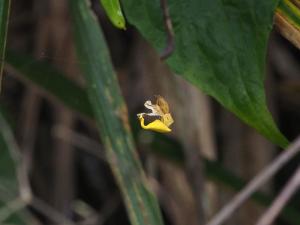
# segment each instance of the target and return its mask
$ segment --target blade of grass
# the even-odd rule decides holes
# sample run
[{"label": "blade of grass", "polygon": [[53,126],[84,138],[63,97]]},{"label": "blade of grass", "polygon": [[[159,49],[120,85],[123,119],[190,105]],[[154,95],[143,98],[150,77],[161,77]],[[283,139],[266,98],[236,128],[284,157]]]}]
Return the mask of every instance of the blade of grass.
[{"label": "blade of grass", "polygon": [[295,46],[299,49],[300,49],[300,1],[298,0],[281,0],[276,10],[275,19],[275,24],[278,29],[283,36],[287,39]]},{"label": "blade of grass", "polygon": [[123,199],[125,203],[131,224],[136,225],[162,225],[163,223],[158,203],[155,197],[147,184],[145,175],[135,150],[128,120],[127,109],[121,94],[116,76],[112,66],[108,50],[102,32],[96,19],[86,1],[78,0],[71,0],[71,13],[74,25],[73,27],[75,38],[75,45],[77,49],[79,60],[85,60],[88,62],[82,65],[82,69],[86,76],[88,96],[93,110],[103,143],[104,143],[108,160],[111,168],[123,195]]},{"label": "blade of grass", "polygon": [[9,18],[10,4],[10,0],[1,0],[0,3],[0,60],[1,58],[0,65],[0,90],[1,92],[2,82],[3,70],[3,66],[5,55],[6,42],[7,34],[8,22]]},{"label": "blade of grass", "polygon": [[[85,91],[73,83],[64,76],[63,76],[46,63],[36,62],[28,56],[20,56],[17,54],[8,51],[6,61],[28,79],[38,86],[57,98],[68,107],[73,110],[79,112],[83,115],[93,119],[92,109],[88,101]],[[239,191],[245,186],[246,182],[238,177],[229,172],[218,163],[203,159],[205,162],[205,171],[208,178],[220,184],[225,186],[234,191]],[[158,134],[153,134],[153,140],[151,143],[151,148],[155,154],[177,163],[178,165],[182,165],[184,157],[182,152],[182,148],[180,144],[174,140]],[[298,212],[295,208],[288,206],[282,211],[281,218],[283,219],[291,224],[300,225],[300,217]],[[251,199],[263,206],[268,206],[271,204],[273,197],[258,192],[253,195]],[[133,129],[133,133],[137,137],[140,130],[138,123],[134,120],[130,123]],[[76,104],[72,104],[72,96],[78,100]],[[62,90],[56,93],[55,91],[58,86],[63,88]],[[46,71],[52,71],[50,73]]]}]

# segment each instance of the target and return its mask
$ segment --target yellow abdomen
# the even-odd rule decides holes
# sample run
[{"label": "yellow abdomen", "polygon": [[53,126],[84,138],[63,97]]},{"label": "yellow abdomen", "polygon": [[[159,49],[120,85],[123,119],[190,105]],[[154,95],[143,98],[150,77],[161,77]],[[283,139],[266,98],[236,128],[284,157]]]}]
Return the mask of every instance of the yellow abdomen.
[{"label": "yellow abdomen", "polygon": [[140,119],[141,126],[143,129],[150,130],[162,133],[166,133],[171,132],[171,129],[167,126],[160,120],[157,119],[150,123],[146,125],[144,123],[144,119],[142,116],[138,118]]}]

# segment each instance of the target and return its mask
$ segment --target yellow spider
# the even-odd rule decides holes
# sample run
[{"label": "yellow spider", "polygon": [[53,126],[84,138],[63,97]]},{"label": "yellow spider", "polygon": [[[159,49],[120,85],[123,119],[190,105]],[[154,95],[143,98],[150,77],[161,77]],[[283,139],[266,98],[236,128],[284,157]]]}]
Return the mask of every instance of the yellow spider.
[{"label": "yellow spider", "polygon": [[[141,113],[137,114],[139,121],[140,119],[140,124],[143,129],[150,130],[158,132],[163,133],[171,132],[171,129],[169,127],[174,121],[169,111],[169,107],[168,104],[164,98],[160,96],[156,96],[156,104],[152,104],[151,100],[146,101],[144,105],[145,107],[151,110],[151,112],[149,113]],[[145,126],[144,119],[144,115],[151,116],[155,116],[160,118],[155,120],[146,125]]]}]

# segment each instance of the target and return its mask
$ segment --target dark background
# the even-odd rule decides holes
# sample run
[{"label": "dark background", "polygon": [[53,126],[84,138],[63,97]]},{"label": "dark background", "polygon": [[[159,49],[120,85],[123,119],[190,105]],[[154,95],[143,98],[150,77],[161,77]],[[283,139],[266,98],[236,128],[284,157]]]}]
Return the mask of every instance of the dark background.
[{"label": "dark background", "polygon": [[[280,150],[252,129],[248,127],[210,98],[204,95],[178,76],[171,73],[160,60],[158,55],[132,26],[128,25],[126,31],[119,30],[112,26],[97,1],[93,1],[92,7],[99,20],[107,41],[123,94],[129,109],[129,117],[133,122],[137,143],[137,148],[148,176],[155,181],[159,201],[167,224],[184,225],[201,224],[198,215],[200,201],[204,208],[204,213],[209,218],[223,205],[230,200],[234,192],[219,183],[214,183],[202,177],[201,156],[218,162],[234,174],[246,180],[250,179],[262,169]],[[7,65],[5,72],[1,97],[1,104],[6,108],[14,128],[15,134],[22,153],[30,158],[30,181],[34,195],[41,199],[63,215],[79,224],[103,224],[108,225],[129,224],[119,191],[106,161],[104,151],[93,121],[67,108],[57,99],[25,79]],[[67,0],[34,1],[30,0],[13,0],[10,18],[8,38],[8,49],[28,54],[53,65],[80,86],[85,87],[84,78],[79,69],[79,63],[74,48]],[[267,59],[266,88],[269,106],[283,133],[292,141],[300,133],[300,75],[299,52],[275,30],[271,34]],[[180,163],[156,153],[155,146],[150,145],[154,137],[153,133],[140,130],[135,114],[143,111],[143,103],[157,94],[164,96],[168,101],[175,120],[172,133],[166,137],[174,142],[174,153],[181,145],[184,154],[179,156]],[[264,208],[250,201],[237,211],[227,224],[254,224]],[[261,189],[267,193],[275,194],[280,190],[299,163],[298,157],[293,160],[270,182]],[[37,219],[34,224],[54,224],[53,220],[30,207],[30,210]],[[300,196],[296,195],[291,202],[300,210],[299,201]],[[204,184],[204,192],[200,193],[197,187]],[[282,221],[277,224],[287,224]],[[197,183],[198,179],[202,184]]]}]

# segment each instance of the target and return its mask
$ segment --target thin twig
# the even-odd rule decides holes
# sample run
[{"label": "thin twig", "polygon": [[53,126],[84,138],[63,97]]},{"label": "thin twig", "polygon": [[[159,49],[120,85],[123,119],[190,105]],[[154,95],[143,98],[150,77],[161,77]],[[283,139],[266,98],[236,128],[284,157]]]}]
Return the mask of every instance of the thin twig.
[{"label": "thin twig", "polygon": [[8,210],[7,214],[4,210],[2,213],[3,214],[2,218],[5,218],[5,215],[9,216],[10,214],[9,212],[13,212],[11,209],[17,210],[28,205],[30,205],[40,212],[46,216],[59,224],[76,225],[72,221],[66,218],[65,216],[58,212],[50,206],[39,199],[33,196],[29,182],[28,176],[28,172],[24,167],[24,163],[21,158],[19,148],[9,127],[9,126],[0,113],[0,126],[2,135],[6,142],[9,146],[10,153],[13,160],[17,169],[17,173],[18,177],[20,193],[20,198],[8,203]]},{"label": "thin twig", "polygon": [[256,225],[268,225],[272,224],[275,219],[294,193],[296,192],[300,185],[300,166],[299,166],[293,176],[285,186],[278,196],[276,198],[272,204],[269,208],[262,216],[258,221]]},{"label": "thin twig", "polygon": [[31,193],[29,186],[29,175],[31,171],[33,163],[34,146],[36,141],[38,121],[38,116],[41,103],[41,99],[39,93],[39,92],[36,88],[32,86],[32,87],[27,89],[22,103],[21,112],[22,118],[20,127],[23,127],[20,130],[20,144],[22,151],[22,159],[19,168],[19,176],[20,188],[22,199],[26,201],[30,201]]},{"label": "thin twig", "polygon": [[300,138],[297,138],[286,150],[282,151],[280,155],[269,165],[261,172],[250,181],[243,190],[238,193],[228,204],[224,206],[218,214],[212,218],[212,220],[206,225],[219,225],[223,223],[227,219],[228,219],[231,214],[236,211],[238,207],[248,199],[253,193],[257,191],[259,187],[265,183],[268,180],[286,163],[299,152],[300,148]]},{"label": "thin twig", "polygon": [[4,139],[8,146],[7,147],[9,150],[10,155],[14,162],[17,172],[17,176],[19,184],[20,196],[22,200],[26,203],[30,200],[31,196],[31,192],[29,184],[27,171],[24,167],[22,156],[21,156],[19,148],[9,126],[1,114],[0,115],[0,128]]},{"label": "thin twig", "polygon": [[170,56],[174,50],[175,45],[174,38],[174,33],[171,18],[170,16],[168,7],[167,0],[160,0],[161,8],[163,13],[163,17],[165,29],[167,33],[167,44],[165,48],[161,54],[160,55],[161,60],[164,60]]}]

